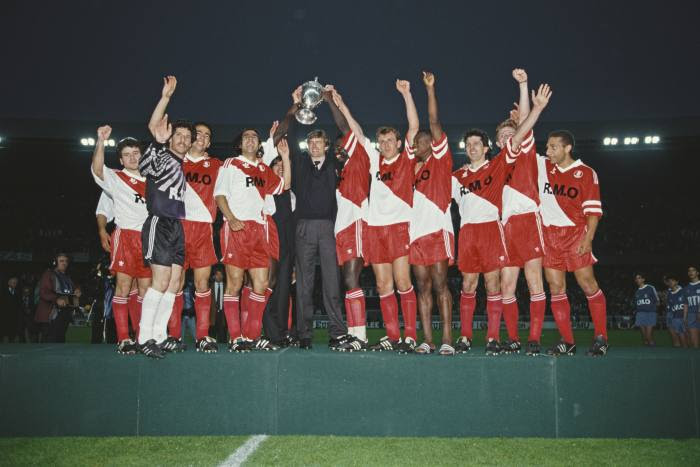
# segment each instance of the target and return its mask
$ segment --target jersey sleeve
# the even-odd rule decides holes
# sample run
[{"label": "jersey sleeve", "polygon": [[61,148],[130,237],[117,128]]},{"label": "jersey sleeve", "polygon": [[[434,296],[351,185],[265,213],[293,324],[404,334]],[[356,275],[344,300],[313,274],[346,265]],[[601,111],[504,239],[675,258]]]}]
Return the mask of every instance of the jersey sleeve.
[{"label": "jersey sleeve", "polygon": [[411,144],[407,138],[405,138],[404,141],[404,147],[403,151],[407,157],[411,160],[415,159],[415,154],[414,149]]},{"label": "jersey sleeve", "polygon": [[451,178],[451,184],[452,184],[451,188],[452,198],[459,201],[461,185],[458,180],[456,175],[454,173]]},{"label": "jersey sleeve", "polygon": [[229,166],[230,162],[228,159],[223,165],[219,168],[214,188],[214,196],[228,196],[229,193],[231,193],[231,185],[233,174],[233,168]]},{"label": "jersey sleeve", "polygon": [[265,180],[265,193],[269,195],[277,195],[281,194],[284,190],[284,182],[283,178],[274,173],[271,169],[267,168],[263,173]]},{"label": "jersey sleeve", "polygon": [[439,141],[432,141],[431,144],[432,155],[435,159],[440,160],[445,157],[451,161],[452,155],[448,142],[447,135],[443,132],[441,137]]},{"label": "jersey sleeve", "polygon": [[524,137],[523,141],[517,147],[513,147],[512,141],[512,137],[508,138],[506,145],[506,161],[509,163],[513,163],[517,158],[521,156],[529,153],[534,150],[535,144],[534,138],[534,134],[533,130],[529,130]]},{"label": "jersey sleeve", "polygon": [[585,174],[585,179],[582,188],[582,202],[581,206],[584,216],[594,216],[601,217],[603,213],[602,209],[602,205],[600,197],[600,189],[596,172],[592,169],[590,169],[590,173]]},{"label": "jersey sleeve", "polygon": [[654,286],[651,286],[653,294],[653,303],[654,305],[658,305],[660,302],[659,297],[657,291]]},{"label": "jersey sleeve", "polygon": [[93,171],[91,166],[91,172],[96,183],[102,190],[107,191],[111,195],[113,191],[117,176],[116,175],[113,170],[103,165],[102,170],[103,177],[101,178]]},{"label": "jersey sleeve", "polygon": [[372,165],[378,165],[379,161],[379,153],[376,148],[372,145],[371,141],[365,136],[358,139],[365,151]]},{"label": "jersey sleeve", "polygon": [[265,141],[262,144],[263,153],[262,160],[264,164],[269,166],[272,161],[279,155],[274,143],[272,136]]},{"label": "jersey sleeve", "polygon": [[106,217],[108,222],[112,222],[114,219],[114,202],[112,197],[108,195],[105,191],[102,191],[96,208],[95,215],[102,215]]},{"label": "jersey sleeve", "polygon": [[154,177],[160,176],[166,168],[167,162],[170,153],[165,144],[154,142],[152,142],[142,156],[139,162],[139,170],[142,176],[146,176],[150,175]]}]

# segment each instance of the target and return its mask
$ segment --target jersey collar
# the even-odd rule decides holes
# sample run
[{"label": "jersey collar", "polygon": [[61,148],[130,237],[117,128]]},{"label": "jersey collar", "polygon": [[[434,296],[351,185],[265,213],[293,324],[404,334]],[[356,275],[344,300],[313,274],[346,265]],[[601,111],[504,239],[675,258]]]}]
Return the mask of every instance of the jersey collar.
[{"label": "jersey collar", "polygon": [[146,178],[140,175],[137,175],[130,172],[125,169],[122,169],[121,172],[130,177],[142,182],[146,182]]},{"label": "jersey collar", "polygon": [[562,168],[555,164],[560,173],[564,173],[576,167],[583,165],[583,162],[579,159],[577,159],[569,166],[565,168]]}]

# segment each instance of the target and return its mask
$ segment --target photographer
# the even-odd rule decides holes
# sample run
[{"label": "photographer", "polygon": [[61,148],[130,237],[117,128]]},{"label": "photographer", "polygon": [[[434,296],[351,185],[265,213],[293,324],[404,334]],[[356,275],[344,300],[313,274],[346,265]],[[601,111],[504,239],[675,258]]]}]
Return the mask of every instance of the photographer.
[{"label": "photographer", "polygon": [[72,281],[66,273],[69,263],[69,257],[63,253],[58,253],[55,258],[52,269],[46,270],[39,281],[39,301],[35,315],[35,320],[39,333],[39,342],[50,342],[61,343],[65,342],[65,335],[72,316],[73,309],[71,297],[74,293],[74,286]]}]

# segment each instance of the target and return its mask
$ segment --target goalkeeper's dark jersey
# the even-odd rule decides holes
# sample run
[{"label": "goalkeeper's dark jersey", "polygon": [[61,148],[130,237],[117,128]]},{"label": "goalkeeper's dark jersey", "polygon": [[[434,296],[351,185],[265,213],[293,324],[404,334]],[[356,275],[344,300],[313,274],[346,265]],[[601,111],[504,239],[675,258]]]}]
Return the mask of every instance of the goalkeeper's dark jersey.
[{"label": "goalkeeper's dark jersey", "polygon": [[146,198],[148,214],[164,218],[185,219],[185,214],[184,196],[186,184],[182,166],[182,160],[177,157],[163,144],[152,142],[141,158],[139,164],[140,174],[147,178],[146,193]]}]

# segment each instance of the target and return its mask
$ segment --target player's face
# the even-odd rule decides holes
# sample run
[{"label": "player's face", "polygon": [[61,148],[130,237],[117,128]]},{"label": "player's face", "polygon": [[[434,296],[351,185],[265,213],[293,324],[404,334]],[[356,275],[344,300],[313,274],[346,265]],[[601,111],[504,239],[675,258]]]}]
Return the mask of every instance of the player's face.
[{"label": "player's face", "polygon": [[636,276],[635,274],[634,280],[636,284],[638,287],[642,287],[644,285],[645,281],[645,280],[641,275],[637,274]]},{"label": "player's face", "polygon": [[379,149],[382,156],[387,159],[392,159],[398,155],[400,147],[400,142],[397,138],[395,133],[392,131],[387,133],[378,135],[378,141]]},{"label": "player's face", "polygon": [[564,144],[560,137],[550,137],[548,140],[546,154],[550,161],[555,164],[561,164],[566,160],[567,156],[567,148],[570,152],[570,146]]},{"label": "player's face", "polygon": [[693,282],[694,282],[698,281],[699,275],[698,270],[694,267],[690,266],[687,271],[689,279]]},{"label": "player's face", "polygon": [[472,163],[480,162],[484,159],[488,151],[488,147],[484,145],[481,137],[474,135],[468,137],[466,143],[466,152],[469,159]]},{"label": "player's face", "polygon": [[277,161],[271,168],[274,173],[280,177],[283,177],[284,171],[283,165],[281,161]]},{"label": "player's face", "polygon": [[346,151],[344,151],[342,143],[343,138],[341,136],[335,140],[334,147],[334,154],[336,158],[341,164],[345,164],[347,162],[348,156]]},{"label": "player's face", "polygon": [[67,269],[69,262],[68,258],[65,256],[59,256],[56,260],[56,269],[60,272],[65,272]]},{"label": "player's face", "polygon": [[669,279],[668,278],[667,283],[670,289],[672,289],[672,290],[676,288],[678,284],[678,281],[675,279]]},{"label": "player's face", "polygon": [[326,143],[325,138],[319,137],[316,137],[307,139],[307,144],[309,153],[312,158],[321,158],[325,156],[326,147]]},{"label": "player's face", "polygon": [[192,146],[192,136],[190,130],[182,127],[177,127],[170,140],[170,144],[169,149],[179,157],[184,157],[188,152]]},{"label": "player's face", "polygon": [[242,136],[242,150],[243,154],[252,154],[256,153],[258,149],[260,144],[258,136],[256,132],[252,130],[246,130]]},{"label": "player's face", "polygon": [[204,125],[198,125],[195,127],[196,131],[196,139],[192,146],[196,150],[201,153],[205,151],[210,147],[211,141],[211,130]]},{"label": "player's face", "polygon": [[509,126],[505,126],[498,131],[496,144],[501,150],[505,147],[508,140],[510,138],[515,134],[515,129]]},{"label": "player's face", "polygon": [[414,139],[415,153],[418,158],[422,160],[428,157],[431,152],[431,137],[424,133],[418,133]]},{"label": "player's face", "polygon": [[127,169],[133,171],[137,171],[141,154],[140,148],[136,147],[126,147],[121,150],[120,160],[121,164]]},{"label": "player's face", "polygon": [[13,277],[8,280],[8,286],[13,289],[17,287],[18,283],[18,279]]}]

